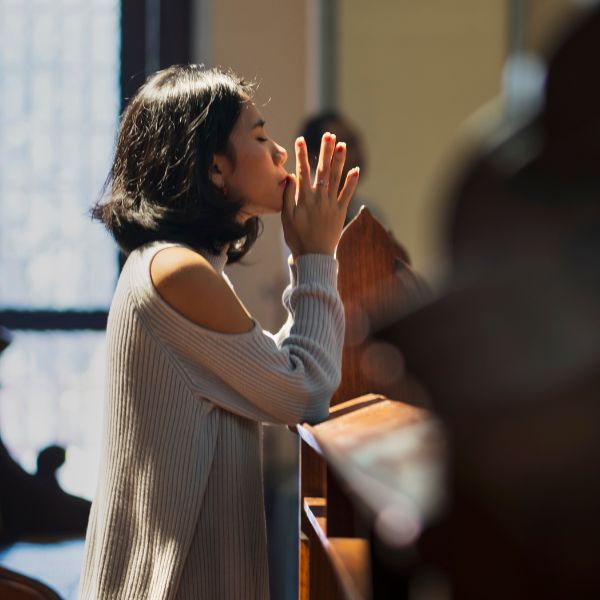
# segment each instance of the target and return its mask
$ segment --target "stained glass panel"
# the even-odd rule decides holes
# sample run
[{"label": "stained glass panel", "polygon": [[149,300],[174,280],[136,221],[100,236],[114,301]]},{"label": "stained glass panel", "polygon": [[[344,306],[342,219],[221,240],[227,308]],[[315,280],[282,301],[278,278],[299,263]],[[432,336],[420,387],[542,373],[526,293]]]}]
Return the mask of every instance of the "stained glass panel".
[{"label": "stained glass panel", "polygon": [[107,308],[117,273],[116,248],[100,225],[91,222],[88,210],[98,195],[109,169],[120,103],[119,78],[120,3],[114,0],[0,0],[0,306],[15,308]]},{"label": "stained glass panel", "polygon": [[[119,269],[115,245],[100,225],[91,222],[88,210],[98,196],[109,169],[120,104],[119,73],[120,37],[120,2],[116,0],[0,0],[0,308],[28,310],[42,309],[107,310]],[[11,454],[29,471],[34,471],[37,452],[48,444],[60,444],[68,449],[67,463],[58,476],[67,491],[89,497],[93,494],[100,433],[104,363],[104,332],[18,332],[11,345],[0,357],[0,433]]]}]

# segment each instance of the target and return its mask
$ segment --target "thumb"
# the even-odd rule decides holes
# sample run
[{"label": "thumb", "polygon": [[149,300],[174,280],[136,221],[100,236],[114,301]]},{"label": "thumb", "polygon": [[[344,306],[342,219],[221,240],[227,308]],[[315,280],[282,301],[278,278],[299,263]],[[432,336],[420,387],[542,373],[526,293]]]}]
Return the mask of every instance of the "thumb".
[{"label": "thumb", "polygon": [[296,206],[296,202],[295,200],[297,183],[296,176],[292,174],[288,174],[287,183],[283,195],[283,204],[282,217],[290,219],[293,217]]}]

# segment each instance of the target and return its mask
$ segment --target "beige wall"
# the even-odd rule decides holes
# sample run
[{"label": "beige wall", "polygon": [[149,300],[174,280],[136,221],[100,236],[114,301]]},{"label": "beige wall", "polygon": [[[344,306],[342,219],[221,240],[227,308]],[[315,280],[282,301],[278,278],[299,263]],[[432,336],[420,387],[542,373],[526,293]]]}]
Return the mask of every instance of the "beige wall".
[{"label": "beige wall", "polygon": [[437,272],[442,252],[438,245],[440,221],[440,197],[438,189],[443,171],[452,160],[453,142],[462,123],[467,117],[499,92],[502,64],[506,54],[506,0],[428,0],[424,2],[410,2],[406,0],[379,0],[369,3],[359,0],[338,0],[340,8],[339,73],[340,107],[361,127],[367,141],[369,160],[369,171],[363,183],[362,194],[382,210],[397,238],[407,247],[417,268],[430,277]]},{"label": "beige wall", "polygon": [[[405,0],[337,0],[339,9],[338,32],[338,57],[339,107],[361,128],[367,143],[370,166],[361,184],[360,195],[374,204],[400,241],[406,245],[418,269],[435,279],[445,254],[439,243],[443,217],[443,185],[446,173],[456,164],[460,131],[466,119],[500,92],[501,73],[507,46],[507,0],[428,0],[422,3]],[[239,72],[260,81],[257,98],[267,119],[271,135],[291,150],[297,129],[314,96],[314,30],[315,0],[197,0],[197,59],[211,65],[231,66]],[[230,270],[241,298],[264,326],[274,330],[283,320],[279,294],[288,277],[281,260],[284,249],[278,216],[265,219],[265,232],[246,261],[258,266]],[[538,49],[549,34],[572,10],[573,0],[530,0],[530,19],[526,46]],[[293,157],[288,166],[293,169]]]},{"label": "beige wall", "polygon": [[[199,35],[204,34],[204,41],[197,40],[197,60],[212,66],[230,67],[248,78],[256,78],[260,84],[257,92],[256,101],[267,121],[267,129],[272,137],[291,151],[296,132],[303,117],[306,100],[306,7],[303,1],[254,0],[248,3],[237,0],[197,1],[197,18]],[[271,216],[264,219],[265,231],[245,261],[251,266],[234,266],[227,270],[238,293],[250,311],[266,329],[276,330],[285,319],[280,297],[288,276],[284,256],[280,216]],[[288,166],[293,169],[293,151]]]}]

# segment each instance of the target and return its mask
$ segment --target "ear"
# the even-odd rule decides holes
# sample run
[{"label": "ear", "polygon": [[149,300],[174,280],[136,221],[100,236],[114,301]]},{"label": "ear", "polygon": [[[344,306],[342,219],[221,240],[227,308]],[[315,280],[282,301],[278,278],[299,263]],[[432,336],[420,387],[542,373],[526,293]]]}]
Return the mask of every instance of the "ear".
[{"label": "ear", "polygon": [[214,154],[211,165],[209,168],[209,178],[213,185],[222,190],[225,186],[225,180],[224,175],[227,171],[227,160],[224,155]]}]

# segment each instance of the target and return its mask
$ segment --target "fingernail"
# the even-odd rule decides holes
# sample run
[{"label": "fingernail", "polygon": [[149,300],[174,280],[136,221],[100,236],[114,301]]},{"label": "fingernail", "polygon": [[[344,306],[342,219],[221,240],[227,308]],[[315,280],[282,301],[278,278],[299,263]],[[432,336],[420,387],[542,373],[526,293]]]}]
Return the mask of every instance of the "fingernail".
[{"label": "fingernail", "polygon": [[303,137],[301,137],[297,139],[297,144],[300,148],[301,147],[305,145],[305,141]]},{"label": "fingernail", "polygon": [[339,144],[338,142],[337,149],[336,147],[337,152],[341,152],[346,148],[346,144],[344,142],[340,142]]},{"label": "fingernail", "polygon": [[326,142],[330,142],[333,138],[332,139],[332,134],[330,132],[326,132],[324,135],[324,139]]},{"label": "fingernail", "polygon": [[352,177],[358,177],[360,172],[360,167],[355,167],[354,171],[352,175],[354,176]]}]

